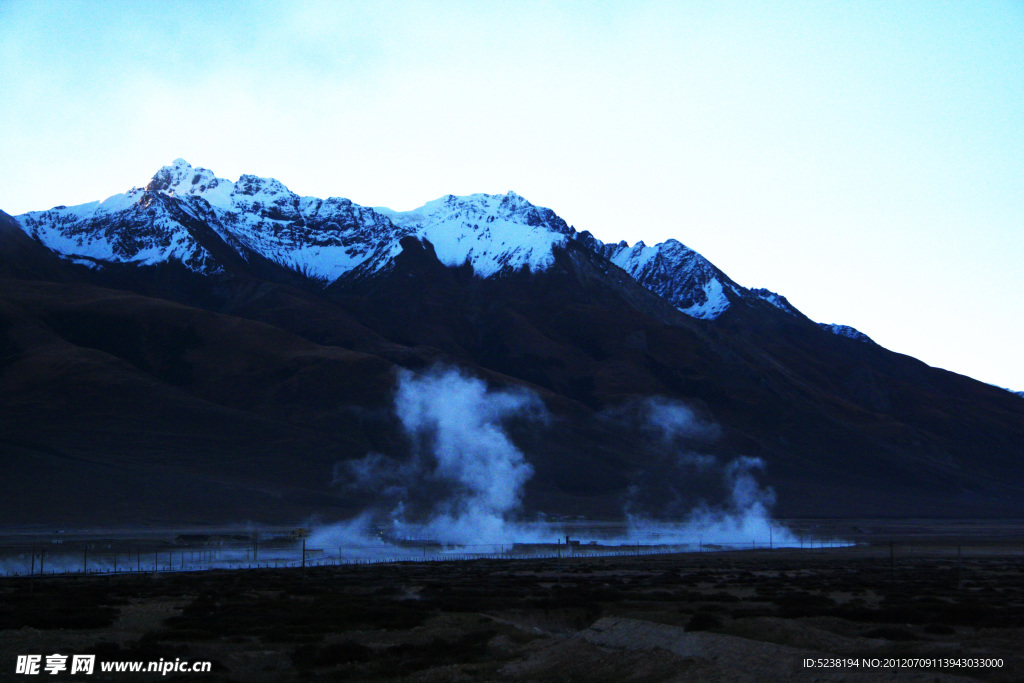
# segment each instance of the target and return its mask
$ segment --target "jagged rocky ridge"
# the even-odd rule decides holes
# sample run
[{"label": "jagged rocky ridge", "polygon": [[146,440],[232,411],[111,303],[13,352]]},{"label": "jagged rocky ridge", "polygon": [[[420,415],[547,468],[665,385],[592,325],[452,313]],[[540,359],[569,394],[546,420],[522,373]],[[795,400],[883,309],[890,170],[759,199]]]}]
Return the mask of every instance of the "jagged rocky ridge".
[{"label": "jagged rocky ridge", "polygon": [[[550,209],[535,206],[512,191],[505,195],[448,195],[409,212],[359,206],[346,198],[299,197],[278,181],[244,174],[234,183],[180,159],[158,171],[144,188],[135,188],[100,202],[26,213],[16,218],[26,233],[64,258],[97,269],[108,263],[147,265],[175,261],[198,273],[222,276],[227,266],[209,242],[211,235],[247,262],[260,257],[322,284],[365,278],[389,269],[400,252],[402,238],[412,236],[431,242],[439,261],[454,268],[469,263],[476,276],[488,278],[525,269],[538,272],[552,265],[555,247],[564,247],[570,240],[609,260],[646,288],[665,298],[682,312],[694,318],[715,320],[737,301],[765,302],[788,314],[804,317],[786,298],[768,290],[743,288],[695,251],[673,239],[653,246],[603,243],[588,232],[578,232]],[[823,329],[856,340],[871,341],[849,326],[822,324]],[[197,224],[209,229],[205,240]]]}]

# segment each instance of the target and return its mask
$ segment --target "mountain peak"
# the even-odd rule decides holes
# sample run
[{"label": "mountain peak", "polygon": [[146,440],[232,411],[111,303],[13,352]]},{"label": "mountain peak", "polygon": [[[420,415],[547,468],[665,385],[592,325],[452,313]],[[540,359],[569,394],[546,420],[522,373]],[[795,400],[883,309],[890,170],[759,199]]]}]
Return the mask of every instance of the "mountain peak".
[{"label": "mountain peak", "polygon": [[272,178],[264,178],[253,175],[246,174],[241,176],[235,185],[235,192],[239,194],[250,195],[263,194],[273,196],[293,194],[284,184],[277,180]]},{"label": "mountain peak", "polygon": [[550,209],[537,207],[512,190],[503,195],[480,193],[460,196],[451,194],[429,202],[414,210],[402,212],[377,209],[404,230],[426,239],[434,245],[438,258],[449,267],[469,263],[479,277],[487,277],[506,271],[515,271],[525,267],[530,270],[545,270],[553,261],[553,247],[563,244],[575,231]]},{"label": "mountain peak", "polygon": [[621,268],[642,285],[664,297],[682,312],[692,317],[713,320],[722,314],[731,305],[730,296],[736,296],[737,287],[728,277],[700,255],[676,240],[670,239],[652,246],[647,246],[643,240],[638,240],[631,248],[625,240],[615,244],[605,244],[595,240],[594,248],[602,255]]},{"label": "mountain peak", "polygon": [[501,201],[502,206],[513,207],[520,209],[534,207],[534,205],[522,196],[513,191],[509,190],[504,196]]},{"label": "mountain peak", "polygon": [[290,203],[297,198],[283,183],[276,179],[243,173],[235,183],[223,178],[219,178],[209,169],[191,166],[186,160],[179,158],[156,173],[145,189],[151,192],[160,192],[179,197],[200,196],[212,205],[227,210],[235,211],[252,207],[253,202],[261,204],[286,202]]},{"label": "mountain peak", "polygon": [[217,187],[223,181],[217,178],[212,171],[201,167],[194,168],[185,159],[177,158],[169,165],[162,167],[152,178],[145,188],[148,192],[163,192],[173,195],[203,194]]},{"label": "mountain peak", "polygon": [[477,213],[516,212],[536,207],[526,199],[512,190],[504,194],[497,194],[477,193],[466,195],[458,195],[450,194],[440,199],[428,202],[414,211],[418,213],[428,213],[433,214],[439,211],[464,209]]},{"label": "mountain peak", "polygon": [[155,173],[150,181],[146,186],[146,191],[169,191],[173,188],[179,186],[184,180],[190,176],[193,167],[184,159],[179,158],[174,160],[171,164],[163,167]]}]

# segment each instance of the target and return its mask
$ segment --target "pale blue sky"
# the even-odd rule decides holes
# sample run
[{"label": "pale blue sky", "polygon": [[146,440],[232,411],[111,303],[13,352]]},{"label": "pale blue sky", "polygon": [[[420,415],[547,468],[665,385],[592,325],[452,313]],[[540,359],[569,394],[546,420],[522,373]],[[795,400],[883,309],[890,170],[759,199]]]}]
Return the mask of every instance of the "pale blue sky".
[{"label": "pale blue sky", "polygon": [[777,290],[813,319],[854,325],[890,349],[990,382],[1024,391],[1024,130],[1024,2],[620,2],[178,3],[0,1],[0,209],[13,213],[96,200],[144,183],[158,168],[179,157],[234,180],[243,172],[275,177],[302,195],[345,196],[360,204],[407,210],[442,195],[514,190],[605,240],[658,242],[672,236],[702,253],[741,284]]}]

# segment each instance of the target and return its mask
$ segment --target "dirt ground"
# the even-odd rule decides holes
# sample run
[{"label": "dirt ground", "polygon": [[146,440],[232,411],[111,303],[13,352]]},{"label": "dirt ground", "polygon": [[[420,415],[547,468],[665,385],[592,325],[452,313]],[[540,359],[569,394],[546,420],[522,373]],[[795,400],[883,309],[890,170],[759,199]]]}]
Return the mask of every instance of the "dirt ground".
[{"label": "dirt ground", "polygon": [[[898,556],[886,544],[840,548],[711,552],[635,557],[467,561],[125,575],[0,579],[0,680],[322,681],[616,681],[996,681],[1024,681],[1024,549],[1019,544],[966,549],[959,554],[948,546],[901,546]],[[17,655],[96,654],[98,670],[90,676],[15,674]],[[212,660],[213,672],[191,674],[101,673],[99,661]]]}]

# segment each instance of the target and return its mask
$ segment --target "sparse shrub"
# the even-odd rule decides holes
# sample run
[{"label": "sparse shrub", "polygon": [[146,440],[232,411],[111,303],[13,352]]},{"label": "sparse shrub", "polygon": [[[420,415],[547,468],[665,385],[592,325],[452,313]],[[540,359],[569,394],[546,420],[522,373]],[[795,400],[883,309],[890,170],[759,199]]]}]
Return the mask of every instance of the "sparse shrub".
[{"label": "sparse shrub", "polygon": [[830,612],[836,605],[835,601],[828,596],[803,592],[791,592],[779,596],[775,601],[779,607],[781,616],[788,618],[796,618],[822,615]]},{"label": "sparse shrub", "polygon": [[971,601],[965,601],[960,603],[944,605],[939,611],[936,621],[942,623],[954,625],[976,626],[987,625],[1001,615],[997,609],[986,603]]},{"label": "sparse shrub", "polygon": [[721,605],[712,603],[702,603],[697,608],[697,612],[704,612],[708,613],[717,612],[722,612],[727,611],[725,607]]},{"label": "sparse shrub", "polygon": [[906,641],[919,640],[918,636],[907,629],[891,626],[887,626],[870,630],[860,635],[866,638],[883,639],[891,641]]},{"label": "sparse shrub", "polygon": [[747,607],[745,608],[732,609],[732,618],[735,619],[750,618],[767,617],[776,616],[776,610],[770,607]]},{"label": "sparse shrub", "polygon": [[713,614],[706,612],[697,612],[689,621],[685,628],[686,631],[707,631],[721,628],[723,624],[720,618]]},{"label": "sparse shrub", "polygon": [[291,658],[295,665],[302,668],[327,667],[356,662],[360,663],[369,661],[373,658],[374,652],[371,648],[347,639],[346,641],[320,646],[308,644],[297,647],[292,653]]}]

